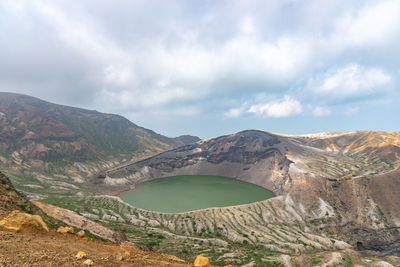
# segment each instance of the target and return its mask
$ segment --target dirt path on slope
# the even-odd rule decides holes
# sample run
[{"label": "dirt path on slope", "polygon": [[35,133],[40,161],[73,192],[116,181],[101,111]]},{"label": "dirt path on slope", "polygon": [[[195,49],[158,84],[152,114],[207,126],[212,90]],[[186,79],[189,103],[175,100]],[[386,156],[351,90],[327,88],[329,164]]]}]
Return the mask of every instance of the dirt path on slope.
[{"label": "dirt path on slope", "polygon": [[[176,267],[192,265],[173,256],[144,251],[128,246],[119,246],[112,243],[108,243],[82,238],[72,234],[63,234],[52,231],[48,233],[13,233],[0,231],[0,266],[87,266],[82,263],[89,258],[94,262],[93,266],[172,266]],[[74,257],[79,251],[84,251],[88,257],[79,260]]]}]

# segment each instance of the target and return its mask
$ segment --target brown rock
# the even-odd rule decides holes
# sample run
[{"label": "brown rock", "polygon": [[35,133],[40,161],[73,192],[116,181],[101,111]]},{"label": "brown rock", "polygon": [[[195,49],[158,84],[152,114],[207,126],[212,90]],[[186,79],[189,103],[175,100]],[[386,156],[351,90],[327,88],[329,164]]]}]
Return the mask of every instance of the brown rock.
[{"label": "brown rock", "polygon": [[68,227],[60,226],[57,230],[57,232],[62,233],[69,233],[74,234],[74,231],[72,227]]},{"label": "brown rock", "polygon": [[[131,255],[129,251],[128,251],[130,247],[128,246],[121,245],[120,248],[123,250],[117,254],[116,258],[118,261],[122,261],[130,257],[130,255]],[[144,257],[146,257],[145,255]]]},{"label": "brown rock", "polygon": [[194,266],[197,267],[209,267],[211,266],[208,258],[201,255],[198,255],[195,260],[194,262]]},{"label": "brown rock", "polygon": [[13,232],[36,231],[43,231],[47,232],[49,231],[46,225],[42,219],[39,215],[32,215],[16,210],[10,213],[7,217],[0,221],[0,230],[5,231]]},{"label": "brown rock", "polygon": [[122,254],[118,254],[116,257],[117,260],[119,261],[123,261],[125,258],[126,257]]},{"label": "brown rock", "polygon": [[121,244],[127,241],[128,241],[128,240],[124,232],[122,231],[117,231],[115,232],[114,232],[112,236],[113,238],[117,244]]}]

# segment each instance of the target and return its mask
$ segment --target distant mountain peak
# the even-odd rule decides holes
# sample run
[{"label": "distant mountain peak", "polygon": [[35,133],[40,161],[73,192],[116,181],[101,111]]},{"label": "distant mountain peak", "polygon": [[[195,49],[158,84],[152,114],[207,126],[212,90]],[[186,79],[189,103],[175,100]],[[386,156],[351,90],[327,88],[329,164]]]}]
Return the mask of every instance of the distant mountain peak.
[{"label": "distant mountain peak", "polygon": [[[128,161],[151,155],[191,143],[200,140],[196,137],[186,135],[174,138],[168,138],[153,131],[136,125],[120,115],[108,114],[95,111],[55,104],[30,96],[12,93],[0,93],[0,160],[2,166],[18,175],[37,177],[41,174],[53,176],[62,174],[66,177],[74,177],[75,181],[83,182],[89,177],[105,168],[109,168]],[[37,180],[33,180],[32,187],[42,186]]]}]

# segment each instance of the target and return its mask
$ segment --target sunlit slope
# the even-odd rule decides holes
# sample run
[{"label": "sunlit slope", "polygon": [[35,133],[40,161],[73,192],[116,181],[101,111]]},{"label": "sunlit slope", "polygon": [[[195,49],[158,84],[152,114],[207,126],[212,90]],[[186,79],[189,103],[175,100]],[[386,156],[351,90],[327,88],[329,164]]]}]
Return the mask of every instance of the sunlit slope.
[{"label": "sunlit slope", "polygon": [[326,135],[321,138],[316,135],[297,137],[288,137],[289,140],[297,146],[292,146],[293,151],[288,153],[289,158],[293,157],[298,166],[308,171],[316,173],[327,177],[340,179],[366,175],[373,175],[388,172],[393,170],[399,165],[400,157],[400,133],[372,132],[354,132],[331,135]]}]

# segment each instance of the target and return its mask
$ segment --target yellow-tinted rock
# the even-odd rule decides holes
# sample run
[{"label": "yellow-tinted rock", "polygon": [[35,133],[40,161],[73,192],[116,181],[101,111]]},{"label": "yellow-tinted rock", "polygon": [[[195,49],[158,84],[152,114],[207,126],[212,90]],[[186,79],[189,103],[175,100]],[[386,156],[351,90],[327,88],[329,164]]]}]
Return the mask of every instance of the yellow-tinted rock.
[{"label": "yellow-tinted rock", "polygon": [[234,267],[231,265],[226,265],[223,267]]},{"label": "yellow-tinted rock", "polygon": [[68,227],[60,226],[57,230],[57,232],[62,233],[69,233],[73,234],[74,232],[73,228],[72,227]]},{"label": "yellow-tinted rock", "polygon": [[125,258],[126,257],[122,254],[118,254],[116,257],[117,260],[119,261],[123,261]]},{"label": "yellow-tinted rock", "polygon": [[83,230],[79,231],[76,235],[82,238],[83,237],[85,236],[85,232],[86,231]]},{"label": "yellow-tinted rock", "polygon": [[127,249],[129,248],[129,247],[121,245],[120,248],[121,246],[121,252],[119,252],[117,256],[116,255],[116,259],[119,261],[122,261],[129,258],[131,254],[130,253]]},{"label": "yellow-tinted rock", "polygon": [[43,221],[41,217],[37,215],[32,215],[22,212],[15,210],[2,220],[0,222],[0,230],[5,231],[13,232],[34,231],[44,231],[48,232],[49,231],[46,225]]},{"label": "yellow-tinted rock", "polygon": [[195,260],[194,262],[194,266],[197,267],[207,267],[211,266],[208,258],[201,255],[198,255]]},{"label": "yellow-tinted rock", "polygon": [[82,259],[88,256],[87,255],[84,251],[79,251],[75,256],[75,258],[79,260],[80,259]]}]

